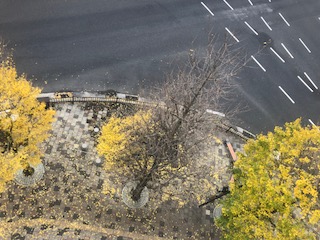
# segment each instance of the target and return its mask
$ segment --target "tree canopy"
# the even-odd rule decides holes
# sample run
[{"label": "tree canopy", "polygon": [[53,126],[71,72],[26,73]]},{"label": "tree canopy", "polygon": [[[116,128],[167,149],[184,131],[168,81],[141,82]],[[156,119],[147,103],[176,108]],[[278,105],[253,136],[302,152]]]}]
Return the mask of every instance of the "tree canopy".
[{"label": "tree canopy", "polygon": [[222,207],[222,215],[217,221],[218,226],[223,230],[225,239],[314,239],[319,234],[320,208],[320,177],[319,173],[320,165],[320,132],[319,127],[301,127],[301,119],[290,123],[286,123],[284,127],[276,127],[273,132],[266,135],[259,135],[256,140],[249,140],[244,148],[244,153],[240,154],[234,166],[234,180],[231,184],[230,189],[231,193],[221,201]]},{"label": "tree canopy", "polygon": [[41,91],[39,88],[33,87],[24,74],[19,76],[15,67],[10,59],[6,59],[1,62],[0,67],[0,140],[0,192],[4,190],[6,182],[12,180],[17,169],[25,168],[29,164],[35,164],[40,163],[40,159],[41,153],[39,147],[40,143],[47,138],[53,120],[54,110],[45,110],[45,104],[38,102],[37,97]]},{"label": "tree canopy", "polygon": [[[222,43],[210,35],[208,44],[205,51],[190,50],[186,64],[167,76],[165,83],[157,90],[152,91],[152,108],[144,108],[133,116],[122,118],[111,118],[103,128],[99,139],[98,152],[106,157],[106,170],[117,173],[116,181],[120,181],[119,176],[127,176],[126,180],[137,181],[137,186],[133,193],[133,200],[137,201],[141,192],[145,187],[156,189],[151,196],[158,195],[157,200],[177,200],[181,205],[194,199],[198,201],[205,201],[208,196],[213,194],[215,187],[213,176],[212,165],[208,164],[210,157],[199,154],[204,152],[203,145],[210,137],[220,118],[216,116],[207,114],[207,109],[221,110],[222,102],[231,91],[233,84],[232,79],[244,63],[238,51],[232,49],[225,38]],[[106,187],[109,181],[111,180],[106,178]]]},{"label": "tree canopy", "polygon": [[[181,206],[186,204],[193,200],[199,202],[204,201],[210,194],[216,190],[214,182],[215,178],[213,169],[201,161],[186,161],[179,158],[185,155],[183,145],[171,146],[165,145],[172,142],[166,140],[165,132],[160,128],[159,123],[155,120],[151,110],[147,111],[141,110],[131,116],[121,118],[113,116],[109,119],[108,123],[103,126],[97,149],[99,153],[105,157],[104,169],[109,172],[115,173],[116,179],[105,179],[104,192],[111,195],[118,191],[123,182],[127,180],[132,180],[139,181],[142,187],[146,186],[150,189],[154,190],[153,197],[158,203],[169,200],[174,200],[177,204]],[[172,155],[176,157],[171,159]],[[202,161],[206,157],[202,157]]]}]

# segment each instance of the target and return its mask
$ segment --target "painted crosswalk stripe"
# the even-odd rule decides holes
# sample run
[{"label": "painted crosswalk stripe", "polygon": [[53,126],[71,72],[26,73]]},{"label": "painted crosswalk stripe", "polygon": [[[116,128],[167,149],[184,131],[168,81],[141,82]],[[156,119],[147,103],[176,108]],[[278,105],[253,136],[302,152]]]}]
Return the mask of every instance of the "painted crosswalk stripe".
[{"label": "painted crosswalk stripe", "polygon": [[225,0],[223,0],[226,4],[231,10],[234,10],[232,6]]},{"label": "painted crosswalk stripe", "polygon": [[271,32],[272,30],[272,28],[270,26],[262,16],[260,17],[265,24],[269,29]]},{"label": "painted crosswalk stripe", "polygon": [[310,49],[308,48],[301,38],[299,38],[299,40],[309,53],[311,53]]},{"label": "painted crosswalk stripe", "polygon": [[250,24],[245,21],[244,23],[248,26],[247,27],[257,35],[259,34],[250,26],[252,25],[248,25]]},{"label": "painted crosswalk stripe", "polygon": [[214,16],[213,12],[207,7],[205,3],[201,2],[201,3],[206,10],[213,16]]},{"label": "painted crosswalk stripe", "polygon": [[304,72],[304,74],[310,82],[314,87],[316,89],[318,89],[318,87],[312,80],[306,72]]},{"label": "painted crosswalk stripe", "polygon": [[300,76],[297,76],[300,81],[312,92],[313,92],[313,91],[303,80]]},{"label": "painted crosswalk stripe", "polygon": [[225,29],[238,43],[239,41],[231,31],[226,27],[225,28]]},{"label": "painted crosswalk stripe", "polygon": [[279,13],[280,17],[282,18],[287,25],[287,26],[291,26],[290,25],[288,22],[280,12]]},{"label": "painted crosswalk stripe", "polygon": [[282,46],[286,51],[291,58],[294,58],[290,51],[289,51],[283,43],[281,43]]},{"label": "painted crosswalk stripe", "polygon": [[295,104],[294,100],[290,97],[286,91],[280,86],[278,86],[279,88],[285,95],[293,104]]},{"label": "painted crosswalk stripe", "polygon": [[271,46],[270,49],[284,64],[285,62],[285,60],[274,50]]},{"label": "painted crosswalk stripe", "polygon": [[307,120],[314,126],[316,126],[314,122],[310,119]]},{"label": "painted crosswalk stripe", "polygon": [[266,70],[260,63],[252,54],[251,57],[263,71],[266,72]]}]

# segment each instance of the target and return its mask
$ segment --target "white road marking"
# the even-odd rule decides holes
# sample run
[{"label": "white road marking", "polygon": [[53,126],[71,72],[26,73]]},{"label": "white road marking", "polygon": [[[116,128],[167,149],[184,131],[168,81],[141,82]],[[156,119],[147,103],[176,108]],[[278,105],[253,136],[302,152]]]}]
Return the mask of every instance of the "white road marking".
[{"label": "white road marking", "polygon": [[257,35],[259,34],[245,21],[244,23],[248,26],[248,28],[252,31]]},{"label": "white road marking", "polygon": [[316,126],[314,122],[310,119],[307,120],[314,126]]},{"label": "white road marking", "polygon": [[269,29],[271,32],[272,30],[272,28],[270,26],[262,16],[261,17],[262,20]]},{"label": "white road marking", "polygon": [[281,57],[271,46],[270,49],[284,64],[285,62],[286,61],[282,58]]},{"label": "white road marking", "polygon": [[280,16],[289,27],[290,25],[288,22],[280,12],[279,13]]},{"label": "white road marking", "polygon": [[279,88],[285,95],[293,104],[295,104],[294,100],[291,98],[281,86],[278,86]]},{"label": "white road marking", "polygon": [[251,57],[263,71],[266,72],[266,70],[260,63],[259,61],[258,63],[258,61],[252,54]]},{"label": "white road marking", "polygon": [[282,46],[287,52],[291,58],[295,58],[293,56],[283,43],[281,43]]},{"label": "white road marking", "polygon": [[268,1],[271,2],[271,0]]},{"label": "white road marking", "polygon": [[250,1],[252,0],[248,0],[248,2],[249,2],[252,7],[253,5],[254,4]]},{"label": "white road marking", "polygon": [[209,113],[223,117],[225,117],[225,114],[217,111],[209,110],[211,109],[206,109],[206,112]]},{"label": "white road marking", "polygon": [[213,16],[214,16],[213,12],[207,7],[205,3],[201,2],[201,3],[206,10]]},{"label": "white road marking", "polygon": [[308,48],[301,38],[299,38],[299,39],[302,44],[306,49],[310,54],[311,52],[309,48]]},{"label": "white road marking", "polygon": [[231,31],[226,27],[225,28],[225,29],[238,43],[239,41]]},{"label": "white road marking", "polygon": [[304,74],[315,88],[316,89],[318,89],[317,85],[316,85],[308,75],[305,71]]},{"label": "white road marking", "polygon": [[313,91],[303,80],[300,76],[297,76],[300,81],[312,92],[313,92]]},{"label": "white road marking", "polygon": [[228,6],[231,10],[234,10],[230,4],[225,0],[223,0]]}]

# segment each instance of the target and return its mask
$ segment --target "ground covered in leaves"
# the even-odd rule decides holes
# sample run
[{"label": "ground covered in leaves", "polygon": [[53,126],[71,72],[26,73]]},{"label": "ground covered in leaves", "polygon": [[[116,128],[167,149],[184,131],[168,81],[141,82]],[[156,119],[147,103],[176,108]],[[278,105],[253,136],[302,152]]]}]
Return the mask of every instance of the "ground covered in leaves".
[{"label": "ground covered in leaves", "polygon": [[[57,119],[53,126],[51,136],[43,145],[44,156],[43,161],[46,171],[42,180],[33,187],[22,187],[13,182],[8,185],[8,190],[0,195],[0,215],[1,223],[8,223],[11,227],[5,229],[8,239],[18,236],[24,236],[30,240],[32,235],[39,236],[49,228],[55,226],[59,235],[68,234],[72,228],[72,235],[77,240],[76,230],[81,232],[81,228],[94,228],[119,230],[130,233],[138,233],[148,236],[183,239],[213,239],[216,234],[213,224],[212,216],[210,215],[211,207],[200,209],[196,206],[187,206],[181,209],[177,209],[175,203],[171,201],[160,204],[155,208],[149,205],[142,209],[130,209],[125,206],[120,197],[108,198],[102,193],[103,183],[109,176],[102,170],[103,159],[98,156],[95,149],[98,132],[96,130],[101,128],[101,124],[114,112],[122,116],[133,110],[124,106],[84,103],[55,105]],[[229,157],[225,149],[217,144],[217,167],[221,168],[229,161]],[[33,231],[32,220],[41,230]],[[59,222],[65,223],[57,227]],[[217,179],[223,180],[221,176]]]}]

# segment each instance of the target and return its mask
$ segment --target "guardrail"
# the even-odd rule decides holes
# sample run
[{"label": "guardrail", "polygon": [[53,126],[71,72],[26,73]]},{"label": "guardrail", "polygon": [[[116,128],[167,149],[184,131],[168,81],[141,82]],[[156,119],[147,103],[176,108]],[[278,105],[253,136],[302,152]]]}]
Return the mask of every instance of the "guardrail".
[{"label": "guardrail", "polygon": [[240,127],[236,126],[232,126],[224,123],[222,123],[218,124],[218,128],[219,127],[226,131],[226,132],[230,132],[237,135],[242,138],[246,140],[253,139],[257,138],[256,137],[254,134]]},{"label": "guardrail", "polygon": [[[85,92],[58,92],[54,93],[43,93],[39,95],[38,100],[44,102],[49,106],[52,103],[78,102],[100,102],[121,103],[125,103],[137,105],[142,105],[155,107],[161,105],[161,103],[157,103],[149,101],[136,95],[125,94],[121,93],[115,93],[111,96],[107,94],[101,94]],[[240,127],[232,125],[229,125],[225,123],[217,123],[218,127],[219,127],[227,132],[230,132],[246,140],[256,138],[256,136],[250,132]],[[207,110],[208,113],[212,113],[221,117],[226,116],[222,113],[210,110]]]}]

